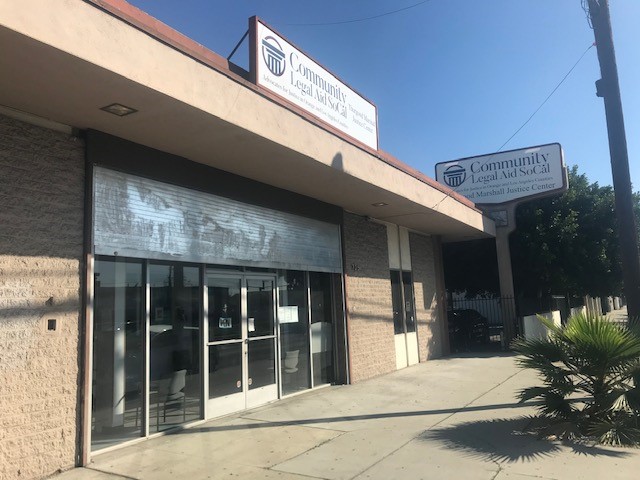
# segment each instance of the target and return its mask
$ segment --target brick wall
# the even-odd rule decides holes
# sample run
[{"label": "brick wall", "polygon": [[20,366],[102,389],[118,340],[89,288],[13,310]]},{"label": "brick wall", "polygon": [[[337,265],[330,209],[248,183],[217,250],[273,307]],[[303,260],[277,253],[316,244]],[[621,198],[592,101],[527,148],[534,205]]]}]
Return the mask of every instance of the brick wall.
[{"label": "brick wall", "polygon": [[[77,451],[80,284],[83,233],[84,149],[82,141],[66,134],[41,128],[0,115],[0,478],[5,480],[17,478],[37,478],[74,465]],[[56,319],[56,331],[47,331],[48,319]]]},{"label": "brick wall", "polygon": [[438,304],[441,289],[438,285],[438,253],[437,242],[435,238],[410,233],[410,242],[412,269],[416,309],[418,341],[419,345],[419,357],[421,362],[442,356],[447,350],[447,342],[445,335],[444,320],[441,309]]},{"label": "brick wall", "polygon": [[347,320],[349,339],[349,350],[351,369],[351,381],[354,383],[378,375],[396,370],[395,357],[394,334],[387,242],[387,231],[386,226],[366,221],[363,217],[345,213],[344,220],[344,253],[345,257]]}]

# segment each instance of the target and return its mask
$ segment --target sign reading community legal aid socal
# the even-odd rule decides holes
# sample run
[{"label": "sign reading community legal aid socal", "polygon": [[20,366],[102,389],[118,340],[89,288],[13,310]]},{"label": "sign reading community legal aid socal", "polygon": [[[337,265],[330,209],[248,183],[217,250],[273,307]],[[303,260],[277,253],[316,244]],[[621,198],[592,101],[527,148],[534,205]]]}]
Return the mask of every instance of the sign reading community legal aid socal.
[{"label": "sign reading community legal aid socal", "polygon": [[566,169],[560,144],[550,144],[444,162],[436,164],[436,179],[477,204],[502,204],[531,197],[540,197],[563,192],[568,186]]},{"label": "sign reading community legal aid socal", "polygon": [[254,16],[251,20],[251,70],[257,84],[296,105],[329,125],[368,146],[377,150],[378,143],[377,114],[375,106],[270,28]]}]

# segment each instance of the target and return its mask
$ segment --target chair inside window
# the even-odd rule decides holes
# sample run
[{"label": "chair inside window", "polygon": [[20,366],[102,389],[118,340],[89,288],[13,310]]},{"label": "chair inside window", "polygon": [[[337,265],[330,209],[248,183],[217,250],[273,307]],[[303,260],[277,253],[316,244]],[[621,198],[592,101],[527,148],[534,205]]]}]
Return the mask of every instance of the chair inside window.
[{"label": "chair inside window", "polygon": [[186,384],[186,375],[187,369],[175,371],[169,377],[158,380],[153,384],[154,388],[151,392],[150,404],[156,404],[156,427],[159,431],[160,424],[159,419],[161,406],[163,411],[163,423],[166,422],[167,409],[178,406],[182,409],[183,422],[186,421],[186,396],[183,390]]}]

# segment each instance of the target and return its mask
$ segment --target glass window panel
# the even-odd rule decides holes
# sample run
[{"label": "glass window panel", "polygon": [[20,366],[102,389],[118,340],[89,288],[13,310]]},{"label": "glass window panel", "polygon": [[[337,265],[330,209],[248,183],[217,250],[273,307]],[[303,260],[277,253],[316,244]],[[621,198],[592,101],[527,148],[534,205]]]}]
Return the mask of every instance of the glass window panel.
[{"label": "glass window panel", "polygon": [[215,345],[209,346],[209,398],[216,398],[237,393],[242,393],[242,342],[229,344]]},{"label": "glass window panel", "polygon": [[92,449],[96,450],[142,435],[143,406],[142,397],[144,358],[143,344],[144,306],[144,291],[142,263],[119,260],[96,260],[94,270],[93,360],[92,411]]},{"label": "glass window panel", "polygon": [[311,341],[313,361],[313,385],[319,385],[333,382],[334,378],[333,359],[333,310],[331,280],[331,273],[309,272],[311,315]]},{"label": "glass window panel", "polygon": [[413,287],[412,280],[412,273],[404,270],[402,273],[402,280],[404,292],[404,306],[407,332],[416,332],[416,327],[415,316]]},{"label": "glass window panel", "polygon": [[332,290],[333,312],[333,323],[335,347],[334,352],[334,383],[346,384],[348,379],[348,371],[346,349],[346,334],[345,329],[342,274],[331,273]]},{"label": "glass window panel", "polygon": [[284,395],[311,388],[311,378],[309,356],[309,327],[306,276],[305,272],[288,270],[289,271],[281,271],[278,279],[279,291],[279,305],[278,314],[280,333],[282,391]]},{"label": "glass window panel", "polygon": [[200,309],[200,268],[175,264],[150,264],[149,269],[150,297],[150,330],[149,334],[150,354],[150,431],[158,431],[201,418],[200,349],[201,316]]},{"label": "glass window panel", "polygon": [[404,334],[402,299],[402,291],[401,276],[399,270],[391,270],[390,272],[392,295],[392,303],[394,326],[394,333],[397,334]]},{"label": "glass window panel", "polygon": [[275,370],[275,347],[273,338],[268,339],[250,340],[248,344],[248,374],[249,390],[275,384],[276,381]]},{"label": "glass window panel", "polygon": [[273,297],[274,281],[267,279],[247,279],[247,329],[249,337],[256,337],[274,335],[274,308]]},{"label": "glass window panel", "polygon": [[240,278],[232,278],[216,277],[210,276],[208,280],[209,342],[229,340],[241,339],[242,335],[241,314],[241,282]]}]

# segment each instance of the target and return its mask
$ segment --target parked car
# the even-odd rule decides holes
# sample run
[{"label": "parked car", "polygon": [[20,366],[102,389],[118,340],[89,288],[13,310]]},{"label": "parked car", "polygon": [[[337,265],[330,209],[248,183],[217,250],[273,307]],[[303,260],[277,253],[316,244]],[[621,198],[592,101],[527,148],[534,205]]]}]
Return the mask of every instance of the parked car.
[{"label": "parked car", "polygon": [[455,309],[448,311],[448,318],[449,332],[452,349],[467,349],[473,345],[485,344],[489,342],[489,320],[477,311],[472,309]]}]

